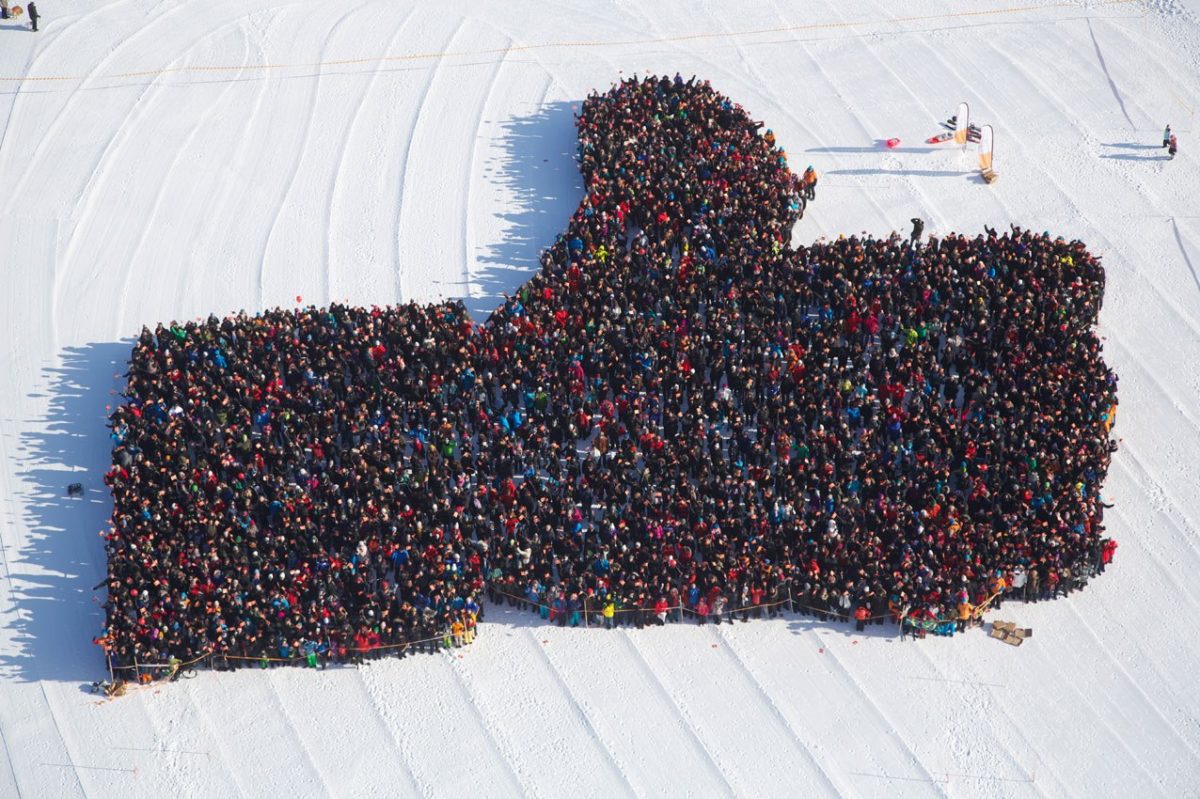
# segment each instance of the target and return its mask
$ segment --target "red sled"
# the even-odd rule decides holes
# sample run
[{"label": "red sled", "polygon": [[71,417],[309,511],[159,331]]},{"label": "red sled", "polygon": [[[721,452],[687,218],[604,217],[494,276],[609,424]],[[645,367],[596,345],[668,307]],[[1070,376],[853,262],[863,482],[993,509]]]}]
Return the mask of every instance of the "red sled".
[{"label": "red sled", "polygon": [[950,131],[938,134],[927,139],[925,143],[932,144],[937,144],[952,140],[956,132]]},{"label": "red sled", "polygon": [[892,149],[898,146],[902,141],[898,138],[890,138],[885,140],[885,145],[888,149]]}]

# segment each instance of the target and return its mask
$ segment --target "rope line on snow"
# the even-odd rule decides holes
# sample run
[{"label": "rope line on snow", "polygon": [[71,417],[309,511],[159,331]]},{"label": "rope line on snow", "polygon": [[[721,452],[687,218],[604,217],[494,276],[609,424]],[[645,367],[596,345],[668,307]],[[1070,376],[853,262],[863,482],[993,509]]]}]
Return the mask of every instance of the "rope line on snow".
[{"label": "rope line on snow", "polygon": [[[114,680],[110,687],[121,689],[116,693],[110,693],[108,699],[117,698],[132,689],[144,688],[175,679],[179,673],[193,668],[205,661],[214,669],[216,661],[244,661],[264,664],[277,663],[293,664],[308,661],[309,656],[305,654],[290,657],[256,656],[247,656],[207,650],[191,660],[162,663],[136,663],[132,665],[116,665],[111,662],[111,655],[106,644],[102,644],[109,662],[109,670]],[[377,653],[385,655],[392,650],[416,647],[423,649],[425,644],[444,644],[448,649],[452,641],[455,648],[473,643],[476,633],[474,627],[456,637],[451,628],[432,637],[412,640],[397,644],[382,644],[364,647],[349,645],[338,648],[370,657]],[[126,677],[125,672],[133,671],[133,676]]]},{"label": "rope line on snow", "polygon": [[[1076,2],[1059,2],[1043,5],[1033,5],[866,20],[804,24],[723,32],[713,32],[640,39],[604,41],[591,40],[552,42],[475,50],[441,51],[300,63],[219,65],[170,67],[93,76],[46,75],[42,76],[0,76],[0,82],[63,82],[96,79],[114,80],[188,73],[210,73],[335,67],[377,63],[428,60],[452,57],[491,55],[559,48],[588,48],[626,46],[719,39],[785,32],[847,29],[875,25],[890,25],[949,19],[1001,15],[1080,7]],[[1140,0],[1105,0],[1087,7],[1091,9],[1135,3]]]},{"label": "rope line on snow", "polygon": [[[296,663],[307,660],[307,655],[299,655],[288,657],[279,657],[263,655],[255,656],[238,655],[210,650],[206,651],[194,659],[177,663],[139,663],[131,665],[112,665],[112,671],[130,670],[138,672],[143,669],[168,669],[174,667],[183,669],[193,666],[207,658],[242,661]],[[401,649],[421,644],[444,641],[447,636],[452,636],[451,630],[447,629],[444,633],[428,638],[416,639],[396,644],[381,644],[365,647],[348,645],[344,647],[347,651],[363,654],[371,652]]]},{"label": "rope line on snow", "polygon": [[[174,679],[179,672],[192,668],[206,660],[212,668],[216,660],[267,663],[298,663],[308,660],[308,654],[289,657],[249,656],[219,652],[209,649],[191,660],[162,663],[138,663],[131,665],[115,665],[109,660],[110,675],[133,670],[134,678],[118,680],[112,687],[122,689],[117,693],[109,695],[109,699],[117,698],[130,689],[143,688]],[[723,615],[732,623],[736,613],[787,606],[794,612],[810,611],[819,618],[830,617],[855,621],[854,615],[800,603],[790,599],[727,608],[720,614],[703,614],[682,604],[669,606],[666,610],[705,619],[716,617],[716,624]],[[381,644],[367,647],[345,646],[346,651],[366,655],[398,649],[404,650],[419,645],[444,643],[449,647],[449,639],[455,638],[454,646],[473,644],[476,631],[458,638],[449,629],[430,638],[418,639],[397,644]],[[585,627],[589,627],[590,616],[603,615],[602,606],[592,608],[584,607],[574,611],[557,611],[549,605],[493,588],[492,593],[509,599],[511,604],[521,603],[517,610],[522,610],[525,605],[566,617],[578,612]],[[972,610],[971,617],[972,622],[979,620],[986,609],[1003,592],[997,591]],[[655,617],[653,607],[613,609],[613,614],[634,613],[645,613]],[[871,622],[891,620],[896,621],[895,613],[868,616],[863,621]],[[938,618],[930,621],[936,624],[952,623],[959,620],[952,618]],[[109,658],[110,654],[106,644],[102,644]],[[164,672],[155,676],[154,671]]]},{"label": "rope line on snow", "polygon": [[[849,614],[805,604],[791,598],[751,605],[727,606],[721,614],[704,614],[706,618],[714,616],[728,616],[732,618],[737,613],[783,606],[789,606],[802,612],[810,611],[815,615],[832,617],[848,621],[857,620],[853,613]],[[540,610],[544,609],[569,618],[573,613],[579,612],[587,627],[588,614],[603,615],[603,601],[596,600],[597,607],[581,608],[575,611],[564,609],[557,611],[550,605],[539,601],[535,602],[527,597],[515,595],[492,587],[491,593],[507,598],[520,610],[524,609],[515,602]],[[971,620],[981,619],[983,613],[1002,592],[996,590],[983,602],[972,609]],[[654,605],[638,608],[614,608],[613,614],[632,613],[644,613],[655,616]],[[694,609],[681,604],[667,606],[667,612],[680,611],[699,618],[702,614]],[[896,621],[896,614],[890,612],[867,616],[864,621],[885,621],[889,619]],[[958,618],[939,618],[930,620],[936,623],[957,622]]]}]

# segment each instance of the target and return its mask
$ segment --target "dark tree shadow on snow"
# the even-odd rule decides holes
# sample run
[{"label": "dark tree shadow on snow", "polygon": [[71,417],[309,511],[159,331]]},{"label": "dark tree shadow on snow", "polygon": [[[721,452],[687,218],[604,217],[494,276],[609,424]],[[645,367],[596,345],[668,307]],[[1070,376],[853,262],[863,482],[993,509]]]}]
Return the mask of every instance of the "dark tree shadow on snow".
[{"label": "dark tree shadow on snow", "polygon": [[[106,577],[106,558],[101,533],[107,529],[113,504],[103,478],[111,462],[111,442],[106,430],[108,410],[122,398],[110,392],[123,389],[132,340],[65,348],[60,354],[59,365],[44,368],[42,385],[50,397],[45,417],[27,420],[18,451],[25,515],[21,523],[29,530],[21,551],[6,553],[11,573],[10,587],[13,607],[3,622],[14,643],[0,654],[0,675],[24,681],[50,680],[90,682],[108,674],[102,650],[91,642],[104,626],[104,588],[92,589]],[[82,496],[68,497],[66,486],[78,482],[83,486]]]},{"label": "dark tree shadow on snow", "polygon": [[568,223],[583,197],[583,184],[576,159],[577,145],[575,115],[581,108],[581,102],[550,102],[531,115],[514,117],[504,124],[503,154],[487,164],[484,179],[505,185],[516,198],[510,206],[496,213],[508,226],[500,240],[483,247],[476,260],[482,266],[471,277],[476,286],[473,295],[462,300],[476,321],[484,321],[504,300],[504,294],[511,294],[535,274],[539,267],[539,257],[567,228]]}]

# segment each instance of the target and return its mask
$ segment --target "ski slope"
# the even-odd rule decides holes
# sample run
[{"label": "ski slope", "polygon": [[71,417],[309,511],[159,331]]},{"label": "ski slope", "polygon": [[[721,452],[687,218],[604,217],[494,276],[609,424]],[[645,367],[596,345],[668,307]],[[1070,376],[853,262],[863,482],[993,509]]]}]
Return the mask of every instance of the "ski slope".
[{"label": "ski slope", "polygon": [[[355,0],[342,4],[277,0],[43,0],[42,32],[0,22],[0,368],[0,797],[455,796],[1200,796],[1200,639],[1193,634],[1200,607],[1200,175],[1200,3],[1019,0],[542,2]],[[812,163],[823,177],[795,240],[892,231],[921,215],[931,234],[1017,224],[1085,240],[1109,270],[1101,327],[1107,360],[1120,375],[1119,449],[1106,485],[1109,531],[1120,543],[1114,566],[1080,595],[994,614],[1035,628],[1035,638],[1014,650],[979,633],[914,643],[803,618],[731,626],[628,631],[562,630],[492,607],[475,645],[455,653],[318,672],[297,669],[212,674],[101,703],[85,689],[105,672],[93,638],[103,621],[94,586],[103,579],[109,440],[103,425],[134,335],[143,323],[336,300],[365,304],[461,296],[479,318],[528,276],[579,200],[572,111],[587,93],[630,73],[705,77],[774,130],[794,169]],[[971,151],[923,144],[962,99],[996,131],[996,185],[981,184]],[[1182,148],[1173,163],[1157,145],[1170,121]],[[73,481],[86,487],[81,500],[64,496]]]}]

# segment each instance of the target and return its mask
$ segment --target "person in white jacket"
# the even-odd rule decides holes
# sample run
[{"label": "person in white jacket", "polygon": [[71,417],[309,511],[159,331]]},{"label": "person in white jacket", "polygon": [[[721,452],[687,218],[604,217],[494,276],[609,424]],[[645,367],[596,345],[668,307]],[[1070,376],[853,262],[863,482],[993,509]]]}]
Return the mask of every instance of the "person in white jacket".
[{"label": "person in white jacket", "polygon": [[1024,599],[1025,588],[1027,584],[1028,577],[1025,568],[1021,565],[1017,565],[1012,572],[1012,581],[1011,586],[1014,594],[1019,594]]}]

